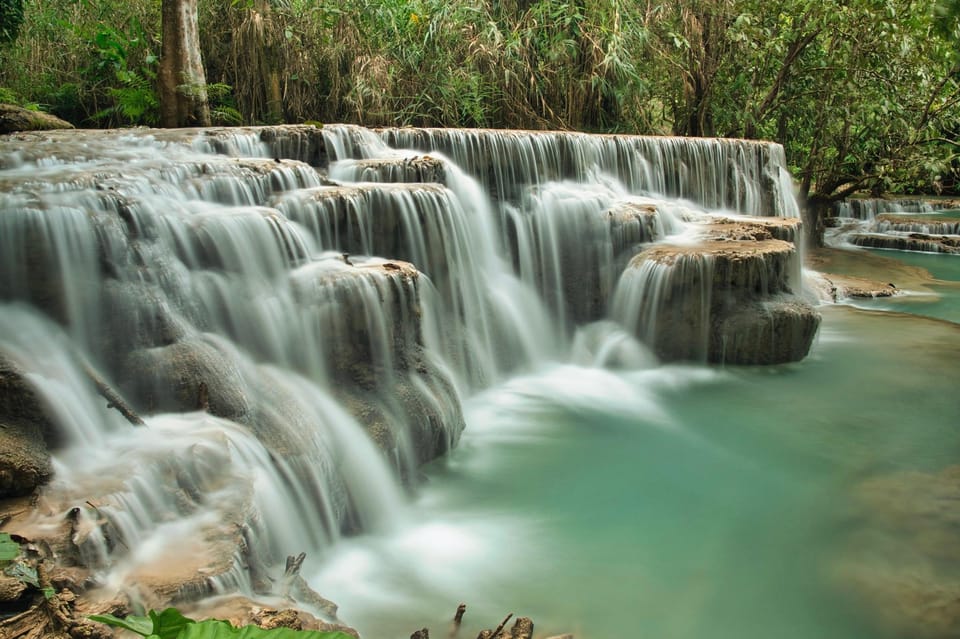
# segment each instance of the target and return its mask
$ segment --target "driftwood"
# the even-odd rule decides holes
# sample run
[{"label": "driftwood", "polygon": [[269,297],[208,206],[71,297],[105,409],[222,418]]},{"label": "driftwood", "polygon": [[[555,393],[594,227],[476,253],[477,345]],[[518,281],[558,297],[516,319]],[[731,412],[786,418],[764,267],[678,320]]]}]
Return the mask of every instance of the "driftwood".
[{"label": "driftwood", "polygon": [[94,385],[99,393],[108,403],[108,408],[114,408],[118,410],[130,424],[137,426],[141,426],[146,423],[105,380],[94,369],[89,363],[83,362],[82,367],[83,372]]},{"label": "driftwood", "polygon": [[461,627],[463,617],[466,611],[466,603],[460,603],[457,609],[448,635],[449,639],[455,639],[459,634]]},{"label": "driftwood", "polygon": [[338,605],[327,599],[312,589],[299,573],[306,556],[305,551],[296,556],[291,555],[287,557],[281,589],[282,596],[307,603],[312,605],[333,621],[337,621]]},{"label": "driftwood", "polygon": [[534,624],[531,618],[525,617],[517,617],[512,627],[509,631],[505,630],[506,625],[513,616],[512,612],[492,631],[488,629],[480,632],[477,639],[532,639],[534,628]]}]

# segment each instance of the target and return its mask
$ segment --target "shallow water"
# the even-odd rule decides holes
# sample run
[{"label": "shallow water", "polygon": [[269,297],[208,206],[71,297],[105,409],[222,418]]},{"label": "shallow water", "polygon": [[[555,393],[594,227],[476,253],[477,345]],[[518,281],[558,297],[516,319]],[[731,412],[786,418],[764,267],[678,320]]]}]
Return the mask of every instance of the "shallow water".
[{"label": "shallow water", "polygon": [[341,614],[370,638],[407,636],[396,629],[427,627],[441,636],[459,601],[468,603],[466,636],[495,625],[509,612],[532,616],[543,632],[571,631],[588,638],[649,637],[795,638],[900,636],[878,621],[880,611],[863,603],[837,575],[851,539],[866,523],[850,517],[852,494],[865,479],[911,468],[931,473],[957,462],[960,451],[960,404],[955,395],[960,372],[960,325],[913,316],[836,306],[823,309],[825,321],[811,356],[800,364],[769,368],[660,367],[623,372],[559,365],[508,382],[473,398],[467,405],[468,428],[453,455],[427,469],[427,481],[413,510],[417,525],[392,538],[357,538],[326,562],[316,566],[315,587],[341,604]]}]

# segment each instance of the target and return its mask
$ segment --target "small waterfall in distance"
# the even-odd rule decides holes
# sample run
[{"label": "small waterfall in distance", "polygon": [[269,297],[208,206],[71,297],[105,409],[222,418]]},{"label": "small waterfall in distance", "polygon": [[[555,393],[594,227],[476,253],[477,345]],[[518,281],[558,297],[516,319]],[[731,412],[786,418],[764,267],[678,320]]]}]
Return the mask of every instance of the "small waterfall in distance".
[{"label": "small waterfall in distance", "polygon": [[[402,479],[413,481],[418,466],[455,446],[463,425],[459,399],[524,371],[567,360],[646,367],[652,359],[628,334],[640,331],[612,308],[620,275],[643,244],[686,237],[689,222],[706,220],[716,208],[728,214],[798,216],[779,146],[754,142],[487,131],[385,130],[337,126],[194,131],[154,131],[42,134],[0,143],[0,370],[30,398],[34,413],[6,405],[4,419],[19,423],[35,413],[46,415],[42,435],[53,451],[52,482],[43,489],[49,508],[22,523],[24,531],[42,536],[70,513],[72,553],[103,583],[136,588],[135,596],[149,602],[159,583],[179,578],[180,587],[167,600],[195,598],[230,589],[269,595],[269,574],[286,555],[326,553],[343,533],[386,533],[404,526]],[[133,428],[96,395],[99,381],[115,389],[144,416],[147,428]],[[205,542],[199,560],[182,551],[183,539]],[[647,313],[659,291],[647,291],[631,314]]]}]

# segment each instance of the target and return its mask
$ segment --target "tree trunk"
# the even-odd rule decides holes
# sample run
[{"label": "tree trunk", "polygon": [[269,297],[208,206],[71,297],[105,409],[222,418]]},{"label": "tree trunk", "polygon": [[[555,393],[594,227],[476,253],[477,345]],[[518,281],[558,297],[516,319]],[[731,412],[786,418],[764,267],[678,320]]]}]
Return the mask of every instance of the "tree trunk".
[{"label": "tree trunk", "polygon": [[162,0],[162,54],[160,62],[159,75],[161,106],[161,126],[168,127],[199,126],[210,126],[210,116],[207,97],[205,73],[202,62],[199,40],[197,0]]}]

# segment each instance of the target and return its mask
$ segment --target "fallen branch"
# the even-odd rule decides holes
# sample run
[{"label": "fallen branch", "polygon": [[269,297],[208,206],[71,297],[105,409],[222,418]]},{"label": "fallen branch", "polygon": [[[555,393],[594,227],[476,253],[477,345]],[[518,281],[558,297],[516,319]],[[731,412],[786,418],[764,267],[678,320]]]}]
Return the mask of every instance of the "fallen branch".
[{"label": "fallen branch", "polygon": [[130,424],[137,426],[141,426],[146,425],[144,421],[125,401],[97,372],[88,362],[82,362],[82,371],[94,385],[99,393],[108,403],[108,408],[114,408],[118,410]]}]

